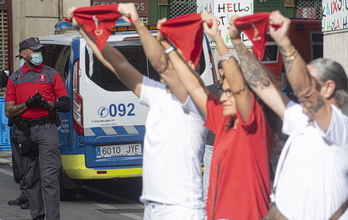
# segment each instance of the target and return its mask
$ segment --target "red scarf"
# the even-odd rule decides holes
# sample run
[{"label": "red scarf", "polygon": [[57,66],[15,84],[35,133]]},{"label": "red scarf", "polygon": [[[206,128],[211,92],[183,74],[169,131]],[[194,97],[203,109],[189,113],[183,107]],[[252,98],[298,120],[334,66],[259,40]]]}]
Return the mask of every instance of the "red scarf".
[{"label": "red scarf", "polygon": [[176,45],[175,46],[181,50],[187,62],[191,60],[193,63],[195,68],[197,67],[202,49],[203,33],[203,29],[201,15],[197,13],[188,14],[170,19],[163,23],[160,32],[172,42]]},{"label": "red scarf", "polygon": [[252,42],[253,44],[253,49],[254,53],[259,60],[262,60],[264,55],[265,46],[267,42],[267,33],[269,26],[269,19],[270,13],[263,12],[261,13],[256,13],[252,15],[245,16],[237,18],[234,23],[234,24],[239,30],[243,31]]},{"label": "red scarf", "polygon": [[111,31],[120,17],[122,16],[118,11],[118,4],[113,4],[109,5],[101,5],[86,7],[77,8],[74,12],[74,17],[79,23],[83,25],[86,31],[95,37],[97,46],[100,51],[103,49],[109,36],[111,35]]}]

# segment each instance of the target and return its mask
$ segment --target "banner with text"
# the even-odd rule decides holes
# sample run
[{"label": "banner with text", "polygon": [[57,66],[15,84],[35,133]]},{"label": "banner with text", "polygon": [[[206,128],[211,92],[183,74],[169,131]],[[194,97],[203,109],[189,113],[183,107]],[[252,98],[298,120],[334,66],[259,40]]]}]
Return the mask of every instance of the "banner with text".
[{"label": "banner with text", "polygon": [[323,31],[333,31],[337,30],[348,29],[348,0],[323,0],[322,3],[322,10],[323,16],[322,23]]},{"label": "banner with text", "polygon": [[[232,46],[229,35],[229,31],[228,27],[230,26],[229,23],[230,18],[236,14],[240,16],[250,15],[253,14],[253,0],[197,0],[197,6],[198,4],[197,12],[200,13],[204,10],[212,14],[218,18],[219,22],[219,29],[222,37],[224,41],[227,46]],[[244,33],[242,33],[241,38],[246,46],[251,46],[252,44]],[[216,44],[210,39],[211,46]]]}]

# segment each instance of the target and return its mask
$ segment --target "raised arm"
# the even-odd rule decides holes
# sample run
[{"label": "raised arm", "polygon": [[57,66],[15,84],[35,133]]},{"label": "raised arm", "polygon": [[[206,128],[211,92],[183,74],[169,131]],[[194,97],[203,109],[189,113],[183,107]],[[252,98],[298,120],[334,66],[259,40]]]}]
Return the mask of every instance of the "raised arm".
[{"label": "raised arm", "polygon": [[310,117],[317,122],[319,126],[322,130],[326,130],[330,124],[332,110],[328,101],[320,93],[317,89],[318,83],[315,78],[311,76],[304,60],[294,47],[289,38],[288,33],[290,26],[291,20],[281,15],[279,11],[273,11],[270,16],[270,24],[278,25],[281,28],[276,29],[270,26],[270,33],[272,37],[279,46],[283,56],[283,60],[285,67],[288,80],[295,94]]},{"label": "raised arm", "polygon": [[165,82],[165,83],[175,95],[182,104],[187,101],[188,94],[185,88],[184,88],[175,72],[175,70],[172,65],[164,51],[164,49],[157,39],[151,34],[147,28],[140,19],[135,7],[134,3],[120,3],[118,9],[120,13],[124,15],[126,21],[130,22],[129,18],[130,18],[138,32],[143,47],[146,55],[148,58],[151,64]]},{"label": "raised arm", "polygon": [[91,48],[98,59],[109,69],[132,91],[138,96],[140,96],[140,92],[142,81],[143,75],[130,64],[126,59],[119,51],[108,44],[106,44],[102,51],[99,51],[95,43],[94,37],[86,32],[81,24],[78,23],[73,17],[73,12],[76,8],[70,8],[67,13],[68,20],[72,20],[74,27],[80,32],[87,42]]},{"label": "raised arm", "polygon": [[157,72],[161,73],[167,70],[168,66],[168,60],[163,51],[163,48],[153,35],[149,31],[142,21],[140,19],[135,7],[134,3],[120,3],[118,7],[119,12],[123,15],[124,20],[128,22],[133,24],[136,29],[140,37],[140,39],[146,55],[150,61],[152,65]]},{"label": "raised arm", "polygon": [[258,60],[246,47],[241,40],[240,35],[241,32],[234,25],[234,21],[239,16],[233,16],[230,20],[231,27],[229,32],[231,40],[238,55],[241,69],[245,79],[252,89],[283,121],[284,112],[286,107],[286,105],[289,101],[289,100],[274,83],[273,78],[269,72]]},{"label": "raised arm", "polygon": [[[248,122],[250,111],[252,104],[252,100],[249,88],[244,80],[241,70],[236,60],[229,51],[222,39],[218,29],[218,21],[216,17],[204,12],[203,11],[202,15],[204,22],[203,24],[205,32],[215,41],[219,54],[222,59],[222,66],[225,72],[225,77],[229,85],[231,91],[235,99],[236,107],[240,113],[240,114],[244,123]],[[212,23],[211,28],[207,23]]]},{"label": "raised arm", "polygon": [[[192,98],[198,107],[202,112],[202,113],[206,115],[206,103],[209,91],[205,86],[202,80],[198,74],[187,64],[185,62],[181,54],[178,49],[170,52],[168,56],[179,79],[184,87],[188,93]],[[171,43],[169,42],[159,33],[158,39],[161,43],[165,50],[171,47]],[[163,21],[159,21],[158,26],[160,28]]]}]

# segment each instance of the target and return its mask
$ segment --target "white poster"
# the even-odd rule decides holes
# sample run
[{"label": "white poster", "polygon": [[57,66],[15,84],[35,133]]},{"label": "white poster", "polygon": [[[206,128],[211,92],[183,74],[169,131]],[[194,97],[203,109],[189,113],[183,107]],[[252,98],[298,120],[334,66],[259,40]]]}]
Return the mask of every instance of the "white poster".
[{"label": "white poster", "polygon": [[197,13],[202,13],[200,12],[206,11],[211,14],[213,14],[214,10],[213,9],[214,4],[214,0],[197,0]]},{"label": "white poster", "polygon": [[337,30],[346,29],[348,28],[348,0],[323,0],[322,3],[322,10],[323,16],[322,23],[323,31],[333,31]]},{"label": "white poster", "polygon": [[[219,29],[222,37],[224,41],[227,46],[232,46],[229,36],[229,22],[230,18],[236,14],[240,16],[250,15],[253,14],[253,0],[197,0],[198,10],[198,14],[204,10],[212,14],[218,18],[219,22]],[[248,39],[242,32],[241,38],[243,42],[244,42],[246,46],[251,46],[252,44]],[[215,45],[214,42],[211,42],[211,45]]]}]

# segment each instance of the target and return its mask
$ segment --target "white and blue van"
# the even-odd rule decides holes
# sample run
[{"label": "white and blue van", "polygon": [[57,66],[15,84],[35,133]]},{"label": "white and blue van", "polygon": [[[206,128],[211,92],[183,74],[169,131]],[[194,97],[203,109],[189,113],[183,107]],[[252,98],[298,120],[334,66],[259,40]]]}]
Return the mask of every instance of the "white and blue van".
[{"label": "white and blue van", "polygon": [[[104,66],[95,56],[84,39],[77,33],[69,33],[38,37],[41,43],[47,47],[43,55],[45,64],[54,68],[59,71],[65,84],[72,103],[72,110],[68,113],[60,113],[61,123],[59,130],[59,146],[62,160],[61,199],[66,200],[74,199],[76,195],[76,189],[82,184],[84,180],[138,177],[142,175],[142,162],[143,142],[145,130],[145,120],[149,109],[139,103],[139,99],[120,82],[115,75]],[[108,43],[118,49],[128,60],[131,64],[143,74],[155,80],[159,80],[159,76],[150,64],[144,53],[138,34],[133,30],[113,33],[108,39]],[[205,38],[198,71],[206,85],[215,83],[215,74],[212,56],[208,42]],[[158,32],[153,31],[153,36]]]}]

